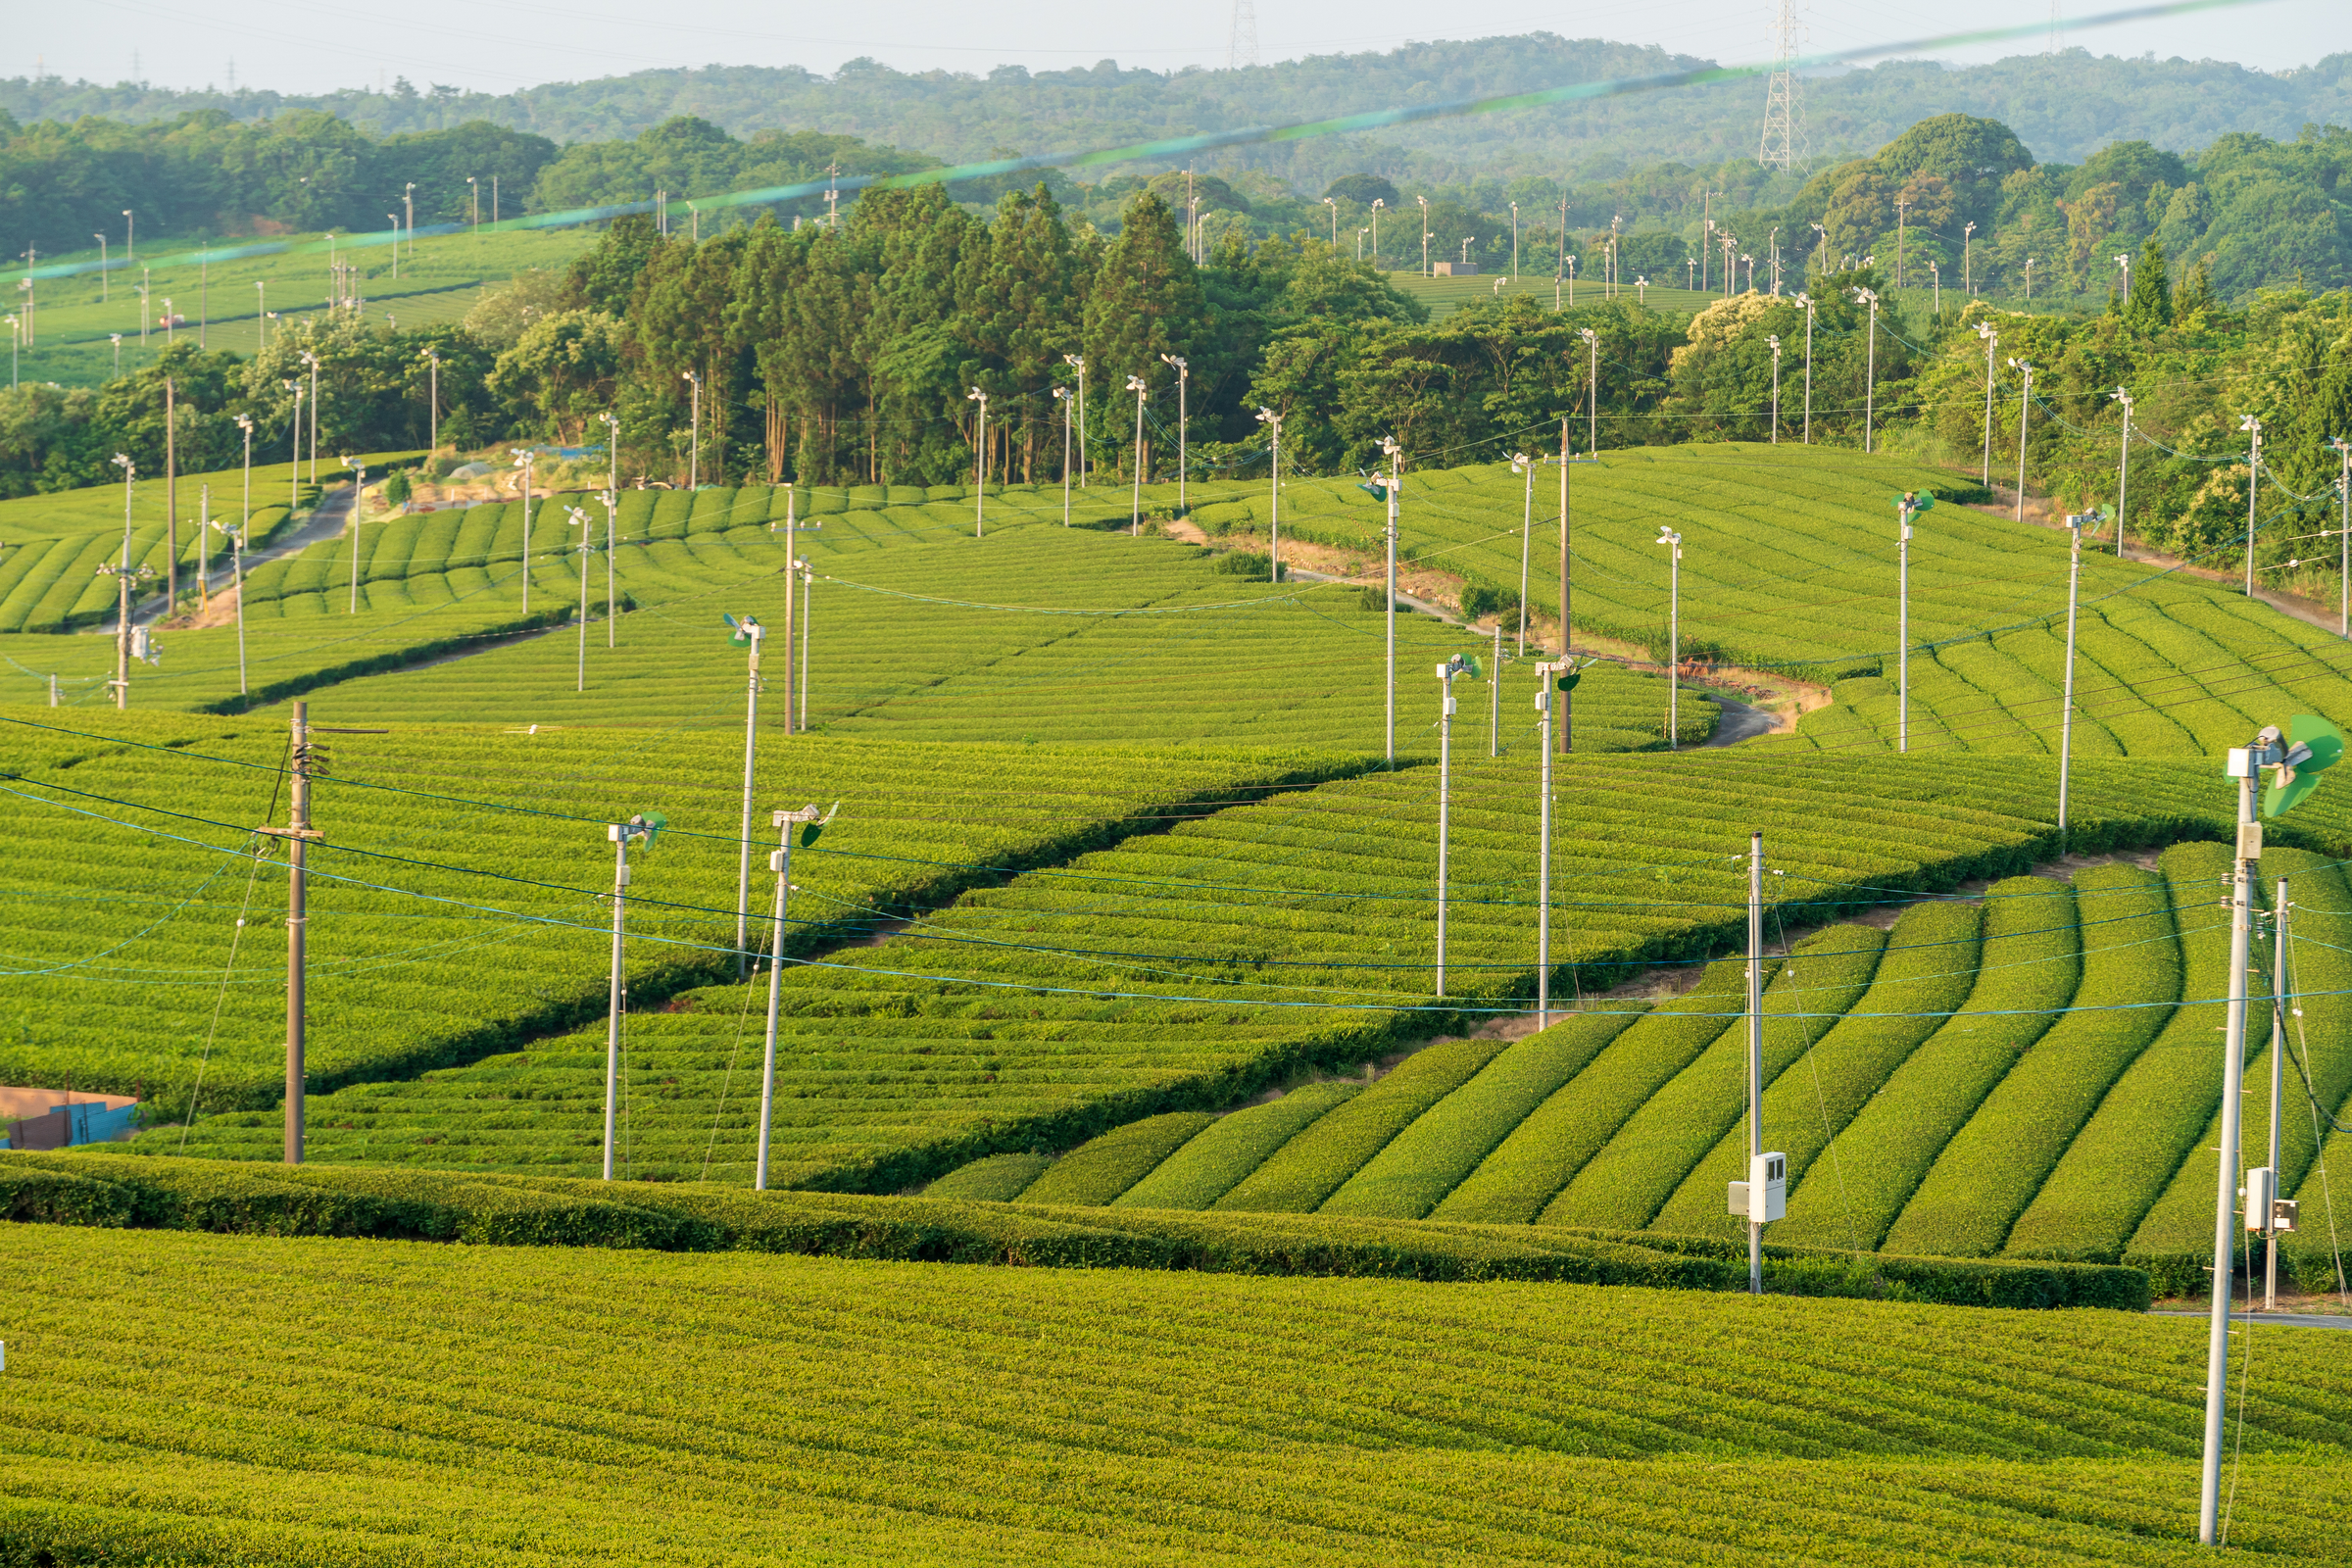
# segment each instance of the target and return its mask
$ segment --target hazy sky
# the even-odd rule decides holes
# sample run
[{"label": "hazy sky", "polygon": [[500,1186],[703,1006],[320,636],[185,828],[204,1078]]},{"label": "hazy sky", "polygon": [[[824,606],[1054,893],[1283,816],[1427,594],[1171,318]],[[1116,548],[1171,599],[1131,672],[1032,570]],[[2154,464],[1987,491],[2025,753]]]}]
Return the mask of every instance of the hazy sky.
[{"label": "hazy sky", "polygon": [[[869,55],[901,70],[944,69],[981,74],[1002,63],[1045,71],[1105,60],[1158,69],[1226,64],[1231,4],[1107,8],[1095,0],[1024,0],[1019,5],[948,0],[866,0],[850,7],[776,6],[752,0],[666,0],[624,7],[615,0],[404,0],[394,7],[298,0],[76,0],[20,10],[0,35],[0,77],[46,72],[112,82],[134,73],[163,87],[242,84],[314,91],[400,76],[494,91],[662,66],[797,65],[828,73],[848,59]],[[1651,0],[1640,6],[1506,6],[1460,11],[1401,0],[1255,0],[1259,60],[1393,48],[1411,39],[1504,35],[1536,30],[1650,44],[1734,64],[1767,57],[1772,0]],[[2265,0],[2233,10],[2087,31],[2070,40],[2103,54],[2224,59],[2277,72],[2352,48],[2352,0]],[[2047,23],[2050,0],[1982,0],[1960,5],[1913,0],[1813,0],[1798,7],[1810,50],[1827,51],[1932,35],[1954,27]],[[2038,39],[1949,54],[1964,61],[2038,51]],[[2065,0],[2064,12],[2086,17],[2129,0]]]}]

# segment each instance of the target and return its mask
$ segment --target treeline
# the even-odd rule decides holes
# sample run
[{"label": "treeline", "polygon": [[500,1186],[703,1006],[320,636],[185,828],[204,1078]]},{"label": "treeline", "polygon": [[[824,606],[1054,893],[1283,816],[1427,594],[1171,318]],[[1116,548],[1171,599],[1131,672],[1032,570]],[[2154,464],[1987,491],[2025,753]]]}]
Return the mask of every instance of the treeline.
[{"label": "treeline", "polygon": [[261,455],[291,451],[293,389],[318,358],[322,452],[420,448],[434,425],[429,356],[437,359],[442,445],[471,451],[524,439],[588,444],[618,415],[623,476],[683,482],[698,410],[704,478],[936,484],[969,482],[984,448],[992,481],[1054,482],[1082,429],[1088,463],[1104,475],[1175,473],[1180,424],[1193,475],[1263,475],[1268,455],[1261,408],[1282,416],[1287,469],[1330,474],[1370,466],[1391,435],[1418,467],[1490,461],[1517,448],[1609,447],[1703,440],[1863,442],[1973,470],[1985,461],[1986,327],[1993,331],[1989,463],[1996,485],[2016,472],[2022,377],[2010,359],[2034,364],[2035,399],[2024,420],[2029,488],[2052,490],[2070,509],[2114,504],[2124,386],[2134,394],[2131,527],[2134,541],[2193,555],[2238,536],[2247,504],[2242,416],[2265,421],[2265,559],[2321,554],[2278,519],[2326,512],[2336,467],[2328,437],[2352,434],[2352,291],[2277,290],[2232,307],[2196,268],[2180,282],[2156,239],[2136,252],[2132,288],[2097,315],[2025,314],[1948,293],[1942,312],[1903,309],[1883,259],[1805,277],[1812,313],[1790,296],[1745,291],[1690,318],[1644,309],[1630,292],[1554,311],[1547,291],[1507,292],[1434,321],[1379,274],[1325,239],[1223,240],[1196,265],[1175,211],[1150,189],[1133,197],[1114,237],[1073,225],[1042,185],[976,219],[936,186],[872,194],[833,227],[762,221],[695,240],[636,217],[616,222],[562,275],[527,275],[455,324],[403,333],[335,315],[280,332],[254,361],[174,345],[156,366],[92,391],[31,386],[0,398],[0,491],[17,494],[105,482],[116,450],[161,469],[165,376],[172,378],[182,468],[231,466],[241,449],[236,415],[253,416]]},{"label": "treeline", "polygon": [[[958,164],[988,158],[999,148],[1104,147],[1250,124],[1315,121],[1442,97],[1479,98],[1686,69],[1705,62],[1649,48],[1538,32],[1322,55],[1238,70],[1131,70],[1110,61],[1036,74],[1012,65],[978,74],[896,71],[864,58],[826,75],[796,68],[730,66],[655,70],[495,94],[396,78],[384,87],[303,93],[73,81],[45,75],[0,80],[0,106],[23,122],[103,116],[140,123],[212,109],[244,121],[307,109],[332,113],[383,135],[447,130],[476,120],[567,142],[623,140],[685,113],[704,118],[741,138],[776,124],[852,134],[886,125],[896,143]],[[1817,168],[1869,152],[1923,117],[1962,111],[2001,119],[2046,158],[2079,164],[2111,140],[2144,140],[2175,151],[2208,144],[2231,129],[2290,139],[2303,123],[2352,123],[2352,54],[2333,54],[2302,70],[2271,74],[2225,61],[2115,57],[2074,48],[1959,67],[1915,57],[1805,79],[1801,91]],[[1283,141],[1220,156],[1215,172],[1259,171],[1308,192],[1360,169],[1432,192],[1478,177],[1599,183],[1669,159],[1696,168],[1754,158],[1765,84],[1745,78],[1589,101],[1570,111],[1546,109],[1388,127],[1374,133]]]},{"label": "treeline", "polygon": [[[99,118],[20,127],[0,117],[0,230],[16,254],[28,247],[45,256],[91,251],[102,233],[119,263],[125,245],[176,249],[223,236],[381,229],[387,214],[407,215],[412,200],[417,224],[455,223],[646,199],[662,190],[675,198],[681,221],[692,197],[824,178],[828,168],[847,173],[900,173],[938,166],[935,160],[843,136],[766,131],[741,141],[698,119],[672,120],[628,140],[560,146],[546,137],[476,121],[446,129],[374,139],[334,115],[304,111],[245,123],[210,109],[137,127]],[[766,209],[787,220],[824,213],[822,196]],[[956,193],[993,200],[993,189]]]}]

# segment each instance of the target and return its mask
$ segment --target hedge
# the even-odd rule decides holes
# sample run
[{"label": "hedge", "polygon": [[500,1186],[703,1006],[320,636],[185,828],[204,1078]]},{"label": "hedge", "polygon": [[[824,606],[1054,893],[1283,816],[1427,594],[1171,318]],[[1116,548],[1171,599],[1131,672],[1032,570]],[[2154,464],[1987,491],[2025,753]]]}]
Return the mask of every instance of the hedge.
[{"label": "hedge", "polygon": [[[0,1155],[0,1214],[18,1221],[288,1236],[335,1236],[504,1246],[587,1246],[684,1251],[729,1250],[1012,1266],[1112,1267],[1457,1281],[1513,1279],[1723,1291],[1745,1289],[1744,1256],[1718,1241],[1557,1229],[1275,1214],[1214,1213],[987,1202],[538,1177],[475,1176],[326,1166],[276,1167],[94,1152]],[[2136,1269],[2069,1264],[1871,1258],[1775,1246],[1767,1286],[1784,1294],[1858,1296],[2010,1306],[2144,1305],[2148,1280]]]}]

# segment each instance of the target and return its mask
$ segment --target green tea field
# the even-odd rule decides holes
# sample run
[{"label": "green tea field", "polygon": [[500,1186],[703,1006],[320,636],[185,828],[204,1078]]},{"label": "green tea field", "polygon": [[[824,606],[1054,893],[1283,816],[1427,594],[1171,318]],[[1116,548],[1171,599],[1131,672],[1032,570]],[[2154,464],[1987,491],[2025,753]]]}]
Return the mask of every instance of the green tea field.
[{"label": "green tea field", "polygon": [[[11,503],[0,578],[0,804],[21,847],[0,886],[0,1086],[137,1100],[126,1142],[0,1154],[0,1238],[26,1288],[1,1317],[24,1451],[0,1472],[0,1561],[2176,1561],[2191,1546],[2204,1326],[2138,1314],[2211,1290],[2236,798],[2221,754],[2300,713],[2352,722],[2352,654],[2340,639],[2195,572],[2085,557],[2071,743],[2062,760],[2066,538],[1978,506],[1966,477],[1838,449],[1694,444],[1538,466],[1407,469],[1394,614],[1381,585],[1386,508],[1350,478],[1285,481],[1278,581],[1263,483],[1078,493],[1044,487],[709,486],[387,513],[269,469],[270,556],[230,595],[139,612],[161,651],[115,707],[107,577],[122,541],[119,487]],[[2262,840],[2238,1169],[2279,1145],[2280,1288],[2307,1310],[2341,1297],[2352,1163],[2352,779],[2327,774]],[[2240,1327],[2233,1546],[2330,1561],[2347,1416],[2332,1334]],[[292,700],[309,717],[303,1163],[285,1133]],[[1747,1228],[1725,1210],[1754,1134],[1788,1161],[1760,1301],[1745,1300]],[[1940,491],[1910,550],[1908,747],[1897,747],[1896,494]],[[1759,1121],[1746,1114],[1747,847],[1761,833]],[[132,494],[133,554],[161,564],[161,494]],[[616,903],[613,823],[658,821]],[[780,871],[773,810],[824,816]],[[1567,644],[1582,667],[1564,695],[1539,669]],[[2262,1275],[2249,1244],[2224,1287]]]},{"label": "green tea field", "polygon": [[[1876,1302],[1737,1298],[1581,1285],[1295,1279],[190,1235],[13,1226],[0,1237],[23,1305],[10,1315],[9,1377],[21,1386],[0,1530],[27,1557],[185,1562],[926,1562],[1282,1563],[1924,1560],[2000,1565],[2208,1562],[2180,1523],[2195,1482],[2202,1324],[2105,1312],[2032,1314]],[[2235,1554],[2284,1564],[2334,1562],[2347,1491],[2346,1364],[2330,1335],[2256,1328],[2229,1536]]]}]

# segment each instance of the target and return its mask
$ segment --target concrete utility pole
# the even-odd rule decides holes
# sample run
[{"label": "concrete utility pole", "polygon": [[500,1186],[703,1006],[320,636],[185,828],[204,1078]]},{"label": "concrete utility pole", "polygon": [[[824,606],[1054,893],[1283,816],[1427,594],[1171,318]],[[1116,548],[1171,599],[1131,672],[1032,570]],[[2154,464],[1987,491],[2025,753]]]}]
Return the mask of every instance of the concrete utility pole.
[{"label": "concrete utility pole", "polygon": [[166,496],[167,521],[167,615],[176,609],[177,599],[176,587],[178,559],[176,513],[175,386],[173,378],[167,376],[165,380],[167,454]]},{"label": "concrete utility pole", "polygon": [[977,481],[975,491],[975,537],[985,537],[985,504],[988,467],[987,427],[988,394],[974,385],[967,391],[967,401],[974,401],[978,407],[975,448],[975,458]]},{"label": "concrete utility pole", "polygon": [[2131,422],[2135,401],[2126,388],[2119,386],[2110,397],[2121,406],[2123,413],[2123,429],[2119,450],[2119,484],[2116,516],[2117,535],[2115,549],[2119,560],[2125,556],[2126,505],[2128,486],[2129,444],[2131,437]]},{"label": "concrete utility pole", "polygon": [[1560,676],[1570,668],[1573,662],[1564,657],[1559,662],[1540,662],[1535,666],[1539,681],[1538,704],[1541,747],[1538,954],[1538,1030],[1549,1025],[1550,951],[1550,867],[1553,765],[1551,744],[1553,695]]},{"label": "concrete utility pole", "polygon": [[[1746,1115],[1751,1196],[1764,1152],[1761,1122],[1762,1055],[1763,835],[1760,830],[1751,833],[1749,867],[1746,995]],[[1750,1196],[1747,1229],[1750,1295],[1762,1295],[1761,1210]]]},{"label": "concrete utility pole", "polygon": [[2352,441],[2342,437],[2330,437],[2328,443],[2330,448],[2338,452],[2342,469],[2338,482],[2340,514],[2339,530],[2339,636],[2352,640]]},{"label": "concrete utility pole", "polygon": [[1179,400],[1179,483],[1178,515],[1185,514],[1187,504],[1187,486],[1189,364],[1185,357],[1162,353],[1160,358],[1175,369],[1178,378]]},{"label": "concrete utility pole", "polygon": [[662,821],[658,817],[651,819],[640,813],[625,823],[608,824],[608,837],[615,852],[611,956],[607,1074],[604,1104],[602,1180],[612,1181],[614,1174],[615,1110],[618,1082],[619,1032],[624,991],[623,950],[625,896],[631,879],[627,852],[630,846],[642,839],[649,848]]},{"label": "concrete utility pole", "polygon": [[1401,448],[1392,436],[1383,438],[1383,451],[1390,461],[1390,477],[1386,495],[1387,514],[1385,536],[1387,557],[1385,753],[1388,768],[1395,769],[1396,700],[1396,620],[1397,586],[1396,568]]},{"label": "concrete utility pole", "polygon": [[2254,591],[2254,570],[2256,538],[2258,527],[2258,504],[2261,464],[2261,421],[2252,415],[2242,416],[2239,428],[2249,435],[2249,499],[2245,556],[2245,595],[2250,598]]},{"label": "concrete utility pole", "polygon": [[2007,363],[2022,373],[2015,520],[2022,524],[2025,499],[2025,482],[2030,417],[2031,392],[2034,368],[2028,361],[2013,358]]},{"label": "concrete utility pole", "polygon": [[822,817],[812,803],[795,810],[777,809],[771,813],[771,825],[779,830],[779,848],[770,855],[769,865],[776,878],[772,920],[760,1114],[754,1189],[763,1191],[767,1186],[778,1021],[781,957],[786,934],[794,829],[799,826],[804,843],[813,843],[829,813]]},{"label": "concrete utility pole", "polygon": [[1983,467],[1980,482],[1989,491],[1989,447],[1992,424],[1998,334],[1991,321],[1979,321],[1976,331],[1985,346],[1985,390],[1983,434]]},{"label": "concrete utility pole", "polygon": [[2230,1309],[2232,1288],[2246,1029],[2252,877],[2261,853],[2262,830],[2255,817],[2255,793],[2261,767],[2281,758],[2278,730],[2266,727],[2251,747],[2230,752],[2227,766],[2238,782],[2237,837],[2232,860],[2230,986],[2226,1026],[2222,1120],[2218,1150],[2214,1255],[2210,1297],[2207,1382],[2202,1443],[2199,1544],[2216,1544],[2220,1510],[2220,1482],[2227,1410]]},{"label": "concrete utility pole", "polygon": [[[1571,514],[1569,420],[1564,416],[1561,421],[1558,564],[1561,657],[1563,663],[1572,659],[1571,569],[1570,565]],[[1562,755],[1572,752],[1573,691],[1563,691],[1555,744]]]},{"label": "concrete utility pole", "polygon": [[1668,548],[1670,553],[1670,569],[1669,713],[1667,731],[1670,752],[1679,750],[1679,564],[1682,557],[1682,536],[1661,524],[1661,532],[1653,544]]},{"label": "concrete utility pole", "polygon": [[1270,489],[1269,582],[1279,583],[1281,579],[1279,549],[1279,524],[1281,490],[1280,477],[1280,447],[1282,416],[1262,406],[1255,416],[1258,421],[1267,424],[1270,434]]}]

